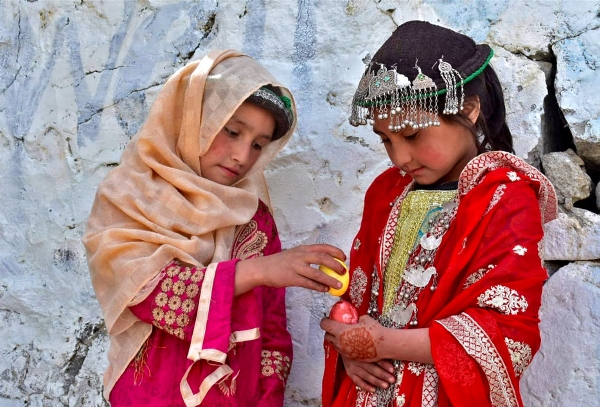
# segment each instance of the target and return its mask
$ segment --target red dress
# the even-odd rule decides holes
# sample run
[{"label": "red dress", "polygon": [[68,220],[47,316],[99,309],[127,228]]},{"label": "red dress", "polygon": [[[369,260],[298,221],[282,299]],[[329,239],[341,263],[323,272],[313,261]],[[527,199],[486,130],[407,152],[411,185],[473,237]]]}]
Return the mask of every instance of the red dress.
[{"label": "red dress", "polygon": [[[266,204],[259,202],[258,211],[249,223],[237,228],[230,261],[221,262],[205,269],[189,268],[175,261],[165,267],[160,276],[160,280],[150,295],[140,303],[129,308],[138,318],[154,327],[149,338],[123,373],[110,393],[110,404],[114,407],[137,406],[169,407],[185,405],[182,393],[205,406],[283,406],[284,390],[292,359],[292,341],[286,327],[285,292],[283,288],[258,287],[238,297],[233,297],[235,265],[239,260],[280,252],[281,247],[275,224]],[[203,335],[202,350],[206,356],[194,364],[187,358],[192,335]],[[208,282],[209,274],[215,278]]]},{"label": "red dress", "polygon": [[[538,318],[543,283],[548,278],[540,257],[543,223],[556,217],[557,206],[554,190],[545,177],[518,157],[502,152],[489,152],[474,158],[462,172],[454,200],[438,207],[435,216],[424,217],[416,240],[410,241],[411,249],[404,252],[394,249],[409,237],[395,234],[409,193],[415,188],[410,176],[403,176],[398,169],[389,169],[376,179],[366,193],[363,219],[350,254],[351,284],[344,298],[356,306],[360,315],[369,314],[386,326],[401,329],[428,327],[434,365],[395,360],[397,384],[390,392],[373,395],[357,389],[344,370],[343,363],[334,349],[327,344],[323,388],[323,406],[455,406],[522,406],[518,380],[540,346]],[[388,265],[397,264],[396,253],[407,253],[400,280],[391,293],[388,273],[396,272]],[[387,394],[390,403],[381,402]]]}]

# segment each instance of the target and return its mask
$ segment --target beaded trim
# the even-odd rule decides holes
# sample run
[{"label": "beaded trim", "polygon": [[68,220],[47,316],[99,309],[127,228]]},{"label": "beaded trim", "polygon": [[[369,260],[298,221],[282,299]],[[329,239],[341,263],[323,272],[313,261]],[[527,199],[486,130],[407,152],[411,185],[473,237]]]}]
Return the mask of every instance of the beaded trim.
[{"label": "beaded trim", "polygon": [[264,88],[260,88],[251,95],[259,97],[268,100],[274,104],[280,109],[284,111],[289,123],[292,123],[293,119],[293,116],[288,105],[288,103],[291,105],[288,98],[283,97],[285,96],[280,97],[274,93]]},{"label": "beaded trim", "polygon": [[480,68],[465,78],[447,62],[443,61],[443,55],[436,63],[440,72],[440,76],[444,82],[445,88],[439,89],[433,80],[422,72],[417,60],[414,65],[417,72],[415,79],[411,82],[404,74],[398,73],[395,66],[389,68],[380,63],[375,64],[370,63],[357,88],[352,103],[352,112],[349,120],[351,125],[355,126],[372,124],[376,116],[380,120],[390,118],[389,130],[396,133],[409,126],[415,129],[440,125],[438,113],[438,96],[446,95],[443,114],[456,114],[463,109],[464,99],[463,86],[479,75],[488,65],[493,55],[493,49]]}]

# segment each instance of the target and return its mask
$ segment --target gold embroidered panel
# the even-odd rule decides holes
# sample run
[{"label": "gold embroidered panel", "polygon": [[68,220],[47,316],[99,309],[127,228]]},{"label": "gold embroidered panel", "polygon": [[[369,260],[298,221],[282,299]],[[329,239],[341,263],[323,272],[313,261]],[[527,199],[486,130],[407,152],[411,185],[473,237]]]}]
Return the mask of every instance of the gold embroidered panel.
[{"label": "gold embroidered panel", "polygon": [[409,192],[400,204],[398,218],[389,259],[384,272],[384,315],[394,305],[403,275],[411,253],[423,235],[427,233],[430,225],[429,220],[434,218],[437,213],[442,209],[442,205],[454,199],[456,195],[456,190],[445,191],[431,190],[419,190]]},{"label": "gold embroidered panel", "polygon": [[255,220],[251,220],[250,222],[237,228],[234,237],[234,243],[232,249],[232,258],[236,258],[242,260],[258,257],[263,255],[263,251],[266,247],[268,243],[268,237],[264,232],[258,229],[258,225]]},{"label": "gold embroidered panel", "polygon": [[173,263],[165,269],[166,277],[162,282],[160,286],[161,292],[157,294],[154,300],[155,307],[151,310],[154,319],[153,325],[181,339],[185,339],[184,329],[191,323],[190,318],[188,314],[192,312],[196,309],[197,298],[200,291],[198,284],[204,278],[204,271],[181,266],[177,263]]},{"label": "gold embroidered panel", "polygon": [[289,357],[285,355],[278,351],[262,350],[262,359],[261,363],[262,367],[261,372],[263,376],[268,377],[275,375],[285,384],[289,375],[291,366],[291,361]]}]

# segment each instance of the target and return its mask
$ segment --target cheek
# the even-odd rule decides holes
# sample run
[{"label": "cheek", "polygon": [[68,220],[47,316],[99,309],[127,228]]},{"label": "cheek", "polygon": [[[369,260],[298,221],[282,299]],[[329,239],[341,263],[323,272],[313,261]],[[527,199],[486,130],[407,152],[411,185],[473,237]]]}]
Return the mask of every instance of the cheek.
[{"label": "cheek", "polygon": [[261,155],[262,151],[252,149],[248,165],[249,168],[253,167],[256,162],[257,162]]},{"label": "cheek", "polygon": [[223,137],[217,136],[213,141],[213,142],[205,154],[204,153],[203,159],[210,160],[214,160],[225,154],[226,150],[227,143],[223,141]]},{"label": "cheek", "polygon": [[435,167],[435,166],[440,164],[447,160],[447,153],[439,145],[433,144],[428,144],[420,146],[419,151],[419,158],[422,164],[427,164]]},{"label": "cheek", "polygon": [[397,142],[388,142],[383,144],[387,153],[392,162],[396,165],[402,164],[397,162],[397,161],[402,159],[403,155],[408,153],[407,147],[400,142],[396,141]]}]

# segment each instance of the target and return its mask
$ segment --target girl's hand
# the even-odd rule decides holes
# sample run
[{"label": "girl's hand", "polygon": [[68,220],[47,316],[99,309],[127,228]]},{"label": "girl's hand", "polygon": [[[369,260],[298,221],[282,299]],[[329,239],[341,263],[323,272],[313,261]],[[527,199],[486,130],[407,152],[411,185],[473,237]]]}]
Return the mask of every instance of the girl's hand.
[{"label": "girl's hand", "polygon": [[317,268],[311,266],[311,264],[324,265],[334,270],[341,275],[345,272],[343,266],[334,259],[346,260],[343,251],[333,246],[325,244],[313,244],[300,246],[267,256],[243,260],[236,264],[236,296],[260,285],[272,287],[288,287],[293,286],[302,287],[322,292],[328,291],[330,287],[340,288],[342,284],[334,278],[329,276]]},{"label": "girl's hand", "polygon": [[326,331],[325,340],[331,343],[338,353],[346,359],[350,359],[362,362],[377,362],[385,358],[382,354],[384,338],[384,328],[374,319],[367,315],[362,315],[357,324],[345,324],[326,318],[322,319],[320,325],[322,329]]},{"label": "girl's hand", "polygon": [[373,393],[377,387],[387,389],[389,385],[395,382],[394,369],[392,363],[386,360],[371,363],[358,361],[341,356],[342,358],[346,372],[356,386],[365,391]]}]

